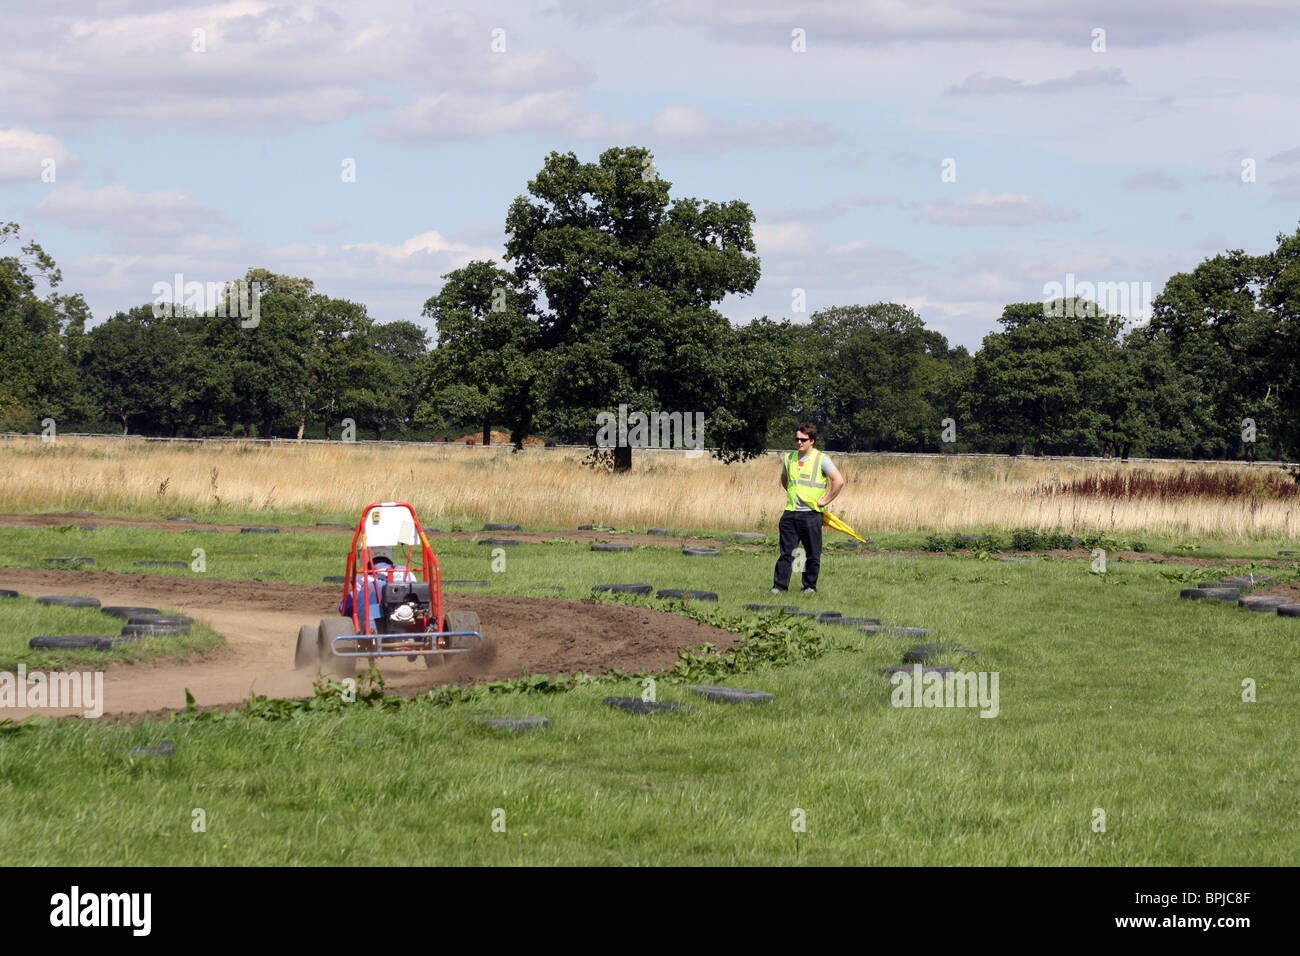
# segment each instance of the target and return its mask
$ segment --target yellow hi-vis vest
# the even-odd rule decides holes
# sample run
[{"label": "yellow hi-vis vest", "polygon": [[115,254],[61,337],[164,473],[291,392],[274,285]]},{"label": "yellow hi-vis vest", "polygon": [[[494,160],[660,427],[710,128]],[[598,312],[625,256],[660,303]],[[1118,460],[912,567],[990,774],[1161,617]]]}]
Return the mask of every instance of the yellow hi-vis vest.
[{"label": "yellow hi-vis vest", "polygon": [[802,500],[812,511],[821,512],[825,509],[817,504],[818,500],[825,495],[829,485],[829,479],[821,473],[821,465],[824,454],[814,448],[812,453],[806,456],[802,464],[798,460],[798,452],[791,452],[785,458],[785,466],[787,482],[787,496],[786,511],[796,511],[796,499]]}]

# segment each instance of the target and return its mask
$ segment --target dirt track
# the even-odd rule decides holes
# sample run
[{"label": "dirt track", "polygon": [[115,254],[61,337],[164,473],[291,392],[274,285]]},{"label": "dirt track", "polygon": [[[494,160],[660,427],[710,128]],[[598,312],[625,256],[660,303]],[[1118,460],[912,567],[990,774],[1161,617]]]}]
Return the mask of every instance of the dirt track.
[{"label": "dirt track", "polygon": [[[99,598],[102,605],[139,605],[181,610],[226,636],[227,645],[201,658],[111,665],[104,672],[104,714],[135,714],[183,708],[188,687],[199,706],[232,705],[246,700],[250,689],[273,698],[311,695],[314,672],[293,670],[293,651],[299,627],[337,613],[339,587],[38,569],[0,569],[0,586],[34,597],[57,594],[80,594]],[[399,657],[380,664],[390,691],[412,695],[439,683],[512,678],[525,674],[596,673],[607,667],[630,671],[668,668],[677,658],[677,650],[709,642],[723,648],[735,645],[735,635],[666,612],[602,604],[588,600],[540,599],[447,592],[444,599],[447,610],[475,610],[493,650],[472,662],[457,654],[435,669]],[[13,708],[2,715],[18,719],[38,711]],[[75,713],[45,708],[45,714]]]}]

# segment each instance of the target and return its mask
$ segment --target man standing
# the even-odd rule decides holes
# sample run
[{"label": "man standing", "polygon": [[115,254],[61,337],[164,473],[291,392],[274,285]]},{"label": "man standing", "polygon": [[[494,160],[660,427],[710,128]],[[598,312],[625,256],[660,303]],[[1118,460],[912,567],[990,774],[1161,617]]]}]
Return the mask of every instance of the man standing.
[{"label": "man standing", "polygon": [[802,576],[803,594],[815,594],[819,571],[822,542],[822,512],[843,488],[846,481],[827,456],[814,448],[818,430],[814,424],[802,423],[796,430],[797,452],[784,456],[780,483],[787,493],[785,510],[779,525],[781,553],[775,567],[772,593],[779,594],[788,590],[795,547],[802,542],[806,553],[806,563]]}]

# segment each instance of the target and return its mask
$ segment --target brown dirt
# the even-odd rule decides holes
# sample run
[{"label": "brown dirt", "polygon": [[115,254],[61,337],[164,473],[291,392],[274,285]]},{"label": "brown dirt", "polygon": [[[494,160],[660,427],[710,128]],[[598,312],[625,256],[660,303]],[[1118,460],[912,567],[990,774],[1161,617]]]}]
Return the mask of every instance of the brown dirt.
[{"label": "brown dirt", "polygon": [[[169,577],[121,573],[0,568],[0,587],[14,589],[25,595],[79,594],[98,597],[103,605],[140,605],[182,611],[224,635],[228,644],[200,658],[111,664],[104,671],[104,714],[138,714],[183,708],[188,687],[200,707],[243,703],[251,690],[270,697],[310,696],[315,671],[294,671],[293,659],[298,627],[338,613],[339,587]],[[445,610],[475,610],[494,654],[449,656],[441,666],[430,669],[422,662],[390,657],[379,665],[391,692],[410,695],[428,690],[433,684],[514,678],[525,674],[596,673],[610,667],[630,672],[667,669],[677,660],[677,651],[709,642],[725,649],[736,645],[737,636],[667,612],[578,600],[445,593]],[[3,716],[19,719],[37,711],[7,710]],[[45,714],[73,713],[46,708]]]},{"label": "brown dirt", "polygon": [[1245,592],[1252,596],[1264,596],[1273,595],[1291,597],[1300,603],[1300,581],[1295,582],[1279,583],[1272,584]]}]

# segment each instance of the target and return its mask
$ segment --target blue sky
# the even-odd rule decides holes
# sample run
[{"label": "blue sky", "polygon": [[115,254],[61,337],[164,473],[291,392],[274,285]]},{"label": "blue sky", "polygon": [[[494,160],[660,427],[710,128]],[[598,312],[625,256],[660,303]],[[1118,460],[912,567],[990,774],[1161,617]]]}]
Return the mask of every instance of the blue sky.
[{"label": "blue sky", "polygon": [[[14,220],[58,260],[67,290],[84,292],[97,320],[153,298],[152,286],[177,274],[205,282],[237,277],[253,266],[311,278],[322,292],[363,302],[378,320],[415,319],[446,273],[474,258],[501,258],[506,210],[553,149],[593,161],[609,146],[648,146],[675,196],[749,202],[764,275],[754,295],[726,299],[720,309],[737,323],[762,315],[803,321],[820,307],[891,300],[906,303],[954,343],[976,348],[1007,302],[1039,300],[1050,281],[1148,283],[1157,294],[1169,276],[1229,247],[1260,253],[1300,222],[1300,90],[1294,60],[1300,37],[1300,4],[1270,0],[1172,0],[1035,3],[895,1],[850,3],[490,2],[464,6],[382,1],[327,4],[52,2],[9,9],[0,47],[0,220]],[[792,312],[795,288],[805,290],[807,312]],[[356,162],[355,183],[339,175],[346,159]],[[955,181],[941,177],[946,159],[955,161]],[[1242,182],[1243,161],[1253,163],[1254,182]]]}]

